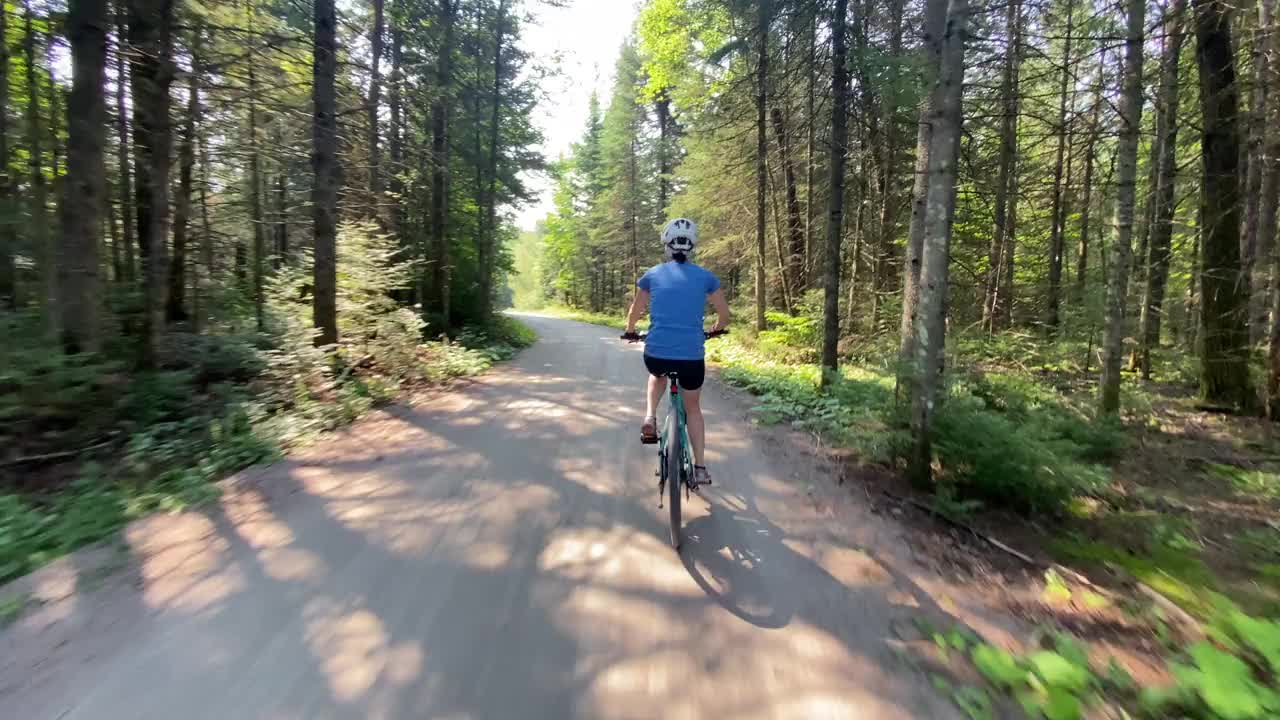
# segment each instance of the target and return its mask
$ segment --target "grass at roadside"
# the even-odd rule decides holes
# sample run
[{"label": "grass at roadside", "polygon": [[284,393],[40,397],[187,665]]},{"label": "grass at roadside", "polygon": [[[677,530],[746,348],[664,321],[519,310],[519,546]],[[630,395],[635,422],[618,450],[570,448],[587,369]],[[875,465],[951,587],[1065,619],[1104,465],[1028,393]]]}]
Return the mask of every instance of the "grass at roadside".
[{"label": "grass at roadside", "polygon": [[398,397],[403,391],[480,373],[534,341],[532,329],[504,316],[488,329],[464,328],[453,342],[430,342],[373,352],[360,348],[340,348],[336,354],[310,365],[290,353],[258,348],[239,338],[190,337],[202,346],[161,371],[124,378],[91,360],[70,360],[56,352],[7,353],[0,381],[0,415],[12,423],[6,433],[15,442],[37,443],[17,433],[60,432],[59,444],[91,449],[54,461],[10,460],[0,470],[0,582],[18,577],[61,555],[107,537],[132,520],[152,512],[181,510],[217,497],[216,481],[252,464],[269,461]]}]

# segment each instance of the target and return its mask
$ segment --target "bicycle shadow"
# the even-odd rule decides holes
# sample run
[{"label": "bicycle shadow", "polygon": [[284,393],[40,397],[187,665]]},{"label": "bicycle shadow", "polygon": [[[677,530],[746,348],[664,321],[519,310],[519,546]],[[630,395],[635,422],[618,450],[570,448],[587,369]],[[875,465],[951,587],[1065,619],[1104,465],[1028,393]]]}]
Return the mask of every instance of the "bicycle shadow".
[{"label": "bicycle shadow", "polygon": [[709,505],[709,513],[686,521],[682,533],[682,543],[679,554],[686,570],[701,590],[726,610],[744,621],[761,628],[774,629],[785,627],[795,613],[787,593],[776,592],[766,580],[768,568],[777,562],[778,548],[786,549],[781,545],[782,532],[762,515],[737,511],[704,495]]}]

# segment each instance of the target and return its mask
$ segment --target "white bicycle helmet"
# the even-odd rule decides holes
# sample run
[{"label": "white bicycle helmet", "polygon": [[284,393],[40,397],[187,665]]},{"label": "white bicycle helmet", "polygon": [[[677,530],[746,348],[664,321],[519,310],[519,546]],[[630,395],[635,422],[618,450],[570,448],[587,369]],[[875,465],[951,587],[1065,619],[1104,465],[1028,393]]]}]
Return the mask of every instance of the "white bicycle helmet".
[{"label": "white bicycle helmet", "polygon": [[[663,244],[667,255],[681,261],[694,251],[697,240],[697,229],[694,222],[686,218],[675,218],[668,222],[664,228],[662,235]],[[677,255],[683,256],[677,259]]]}]

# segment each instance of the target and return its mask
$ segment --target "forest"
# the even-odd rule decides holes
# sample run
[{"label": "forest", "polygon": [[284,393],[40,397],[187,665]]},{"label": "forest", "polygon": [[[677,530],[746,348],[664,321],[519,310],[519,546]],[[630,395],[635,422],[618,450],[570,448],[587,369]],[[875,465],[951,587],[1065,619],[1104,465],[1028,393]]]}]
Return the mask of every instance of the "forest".
[{"label": "forest", "polygon": [[178,0],[6,2],[0,15],[0,421],[0,580],[10,578],[150,511],[183,507],[208,497],[212,481],[303,442],[411,389],[482,370],[532,341],[531,332],[495,313],[506,302],[514,208],[531,197],[523,177],[543,166],[532,116],[543,72],[520,46],[527,10],[511,0],[372,3]]}]

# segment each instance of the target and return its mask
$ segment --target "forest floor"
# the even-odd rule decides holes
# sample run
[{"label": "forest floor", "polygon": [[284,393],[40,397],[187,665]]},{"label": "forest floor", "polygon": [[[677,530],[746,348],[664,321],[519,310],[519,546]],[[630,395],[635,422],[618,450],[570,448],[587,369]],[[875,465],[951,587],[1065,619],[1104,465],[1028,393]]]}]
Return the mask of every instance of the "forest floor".
[{"label": "forest floor", "polygon": [[[878,513],[893,516],[913,529],[917,549],[935,560],[937,570],[967,579],[975,593],[999,588],[1000,601],[1011,613],[1041,630],[1041,643],[1049,648],[1063,635],[1081,641],[1102,676],[1115,657],[1129,678],[1112,688],[1114,695],[1174,681],[1167,662],[1194,641],[1239,616],[1280,617],[1280,444],[1270,421],[1204,410],[1197,402],[1190,358],[1172,348],[1160,353],[1164,371],[1147,383],[1127,373],[1121,423],[1105,423],[1093,419],[1097,361],[1089,341],[1048,343],[1028,336],[958,338],[952,345],[950,392],[937,437],[939,492],[922,492],[907,483],[895,456],[906,440],[893,400],[893,375],[884,359],[892,350],[874,342],[846,344],[842,380],[827,397],[816,389],[814,323],[770,314],[773,329],[756,337],[738,333],[708,346],[721,380],[756,395],[756,421],[789,425],[811,439],[813,447],[836,462],[833,481],[846,486]],[[618,327],[618,317],[556,309],[556,313]],[[945,655],[947,629],[929,630]]]}]

